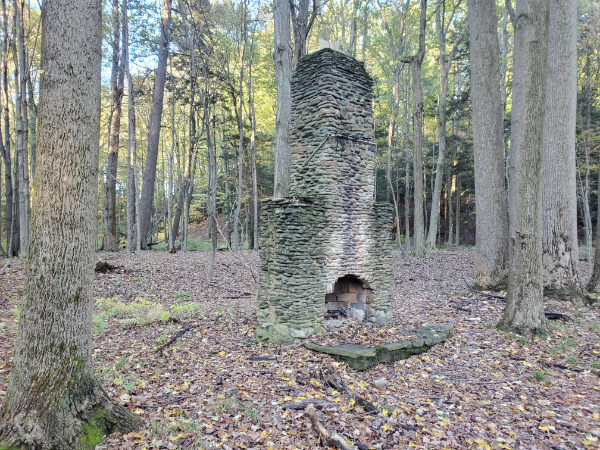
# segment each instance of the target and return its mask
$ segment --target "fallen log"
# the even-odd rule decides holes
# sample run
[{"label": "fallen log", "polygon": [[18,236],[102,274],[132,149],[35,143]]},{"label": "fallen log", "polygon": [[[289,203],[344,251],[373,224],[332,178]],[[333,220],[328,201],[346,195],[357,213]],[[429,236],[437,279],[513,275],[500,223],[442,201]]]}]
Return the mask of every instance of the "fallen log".
[{"label": "fallen log", "polygon": [[353,444],[349,443],[340,435],[336,432],[332,431],[322,424],[317,416],[315,406],[310,405],[305,409],[311,423],[323,446],[333,446],[342,450],[356,450],[356,448]]},{"label": "fallen log", "polygon": [[248,359],[251,361],[260,362],[271,361],[277,361],[278,359],[277,357],[271,356],[252,356]]},{"label": "fallen log", "polygon": [[95,272],[103,273],[105,274],[109,272],[112,272],[118,269],[122,269],[124,267],[122,266],[114,266],[104,261],[98,261],[95,267]]},{"label": "fallen log", "polygon": [[168,342],[158,348],[156,351],[157,354],[162,354],[162,351],[174,343],[174,342],[185,334],[185,332],[189,331],[191,327],[188,323],[182,322],[183,329],[176,332]]},{"label": "fallen log", "polygon": [[370,402],[357,395],[344,385],[340,380],[336,379],[333,375],[329,376],[325,373],[329,369],[321,370],[321,376],[325,381],[328,384],[333,388],[341,392],[343,392],[355,400],[356,404],[360,406],[364,409],[366,413],[378,413],[379,409]]}]

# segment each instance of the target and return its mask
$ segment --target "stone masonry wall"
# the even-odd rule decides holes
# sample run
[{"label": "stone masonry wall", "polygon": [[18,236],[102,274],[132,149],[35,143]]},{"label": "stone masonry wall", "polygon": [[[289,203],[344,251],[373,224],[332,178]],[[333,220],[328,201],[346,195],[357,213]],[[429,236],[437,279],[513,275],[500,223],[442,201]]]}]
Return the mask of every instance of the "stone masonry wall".
[{"label": "stone masonry wall", "polygon": [[323,323],[326,294],[331,293],[337,280],[348,275],[357,276],[372,292],[371,301],[367,306],[367,316],[377,323],[388,323],[391,318],[390,304],[393,275],[391,265],[391,239],[392,209],[390,205],[374,203],[374,155],[375,149],[372,114],[372,81],[361,63],[341,53],[326,48],[301,59],[292,79],[292,129],[290,138],[292,161],[289,198],[263,200],[259,236],[261,264],[259,276],[257,339],[278,343],[290,343],[324,331]]}]

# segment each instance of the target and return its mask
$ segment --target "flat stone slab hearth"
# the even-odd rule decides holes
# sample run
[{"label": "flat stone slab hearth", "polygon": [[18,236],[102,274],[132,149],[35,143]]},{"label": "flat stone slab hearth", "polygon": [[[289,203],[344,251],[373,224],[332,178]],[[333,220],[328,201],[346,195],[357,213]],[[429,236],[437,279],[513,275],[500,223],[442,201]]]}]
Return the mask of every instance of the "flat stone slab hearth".
[{"label": "flat stone slab hearth", "polygon": [[375,347],[370,347],[357,344],[347,344],[331,346],[324,346],[309,342],[305,343],[305,347],[314,351],[331,355],[335,360],[347,363],[352,368],[356,370],[365,370],[378,364],[383,363],[392,363],[396,361],[406,359],[413,355],[423,353],[427,351],[433,346],[442,342],[453,336],[453,325],[425,325],[415,331],[418,337],[414,339],[410,339],[394,342],[384,343]]}]

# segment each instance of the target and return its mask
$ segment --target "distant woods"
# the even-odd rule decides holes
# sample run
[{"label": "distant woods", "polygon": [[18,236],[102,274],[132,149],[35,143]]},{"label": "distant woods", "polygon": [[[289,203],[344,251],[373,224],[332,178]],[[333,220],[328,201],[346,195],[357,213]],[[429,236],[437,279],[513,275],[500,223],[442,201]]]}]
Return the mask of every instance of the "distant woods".
[{"label": "distant woods", "polygon": [[[393,236],[399,245],[419,255],[434,247],[477,243],[475,283],[482,286],[502,285],[508,273],[508,193],[515,184],[511,167],[518,162],[519,130],[513,127],[519,87],[517,11],[529,1],[402,0],[262,1],[164,0],[160,2],[111,0],[103,6],[103,56],[96,248],[113,251],[155,248],[173,251],[210,247],[256,248],[261,198],[286,195],[289,160],[289,79],[298,60],[325,42],[364,62],[375,80],[376,200],[391,202],[395,212]],[[570,63],[567,94],[559,101],[568,117],[568,130],[548,116],[541,128],[561,134],[543,137],[547,149],[565,148],[563,155],[541,151],[541,176],[558,184],[540,183],[541,198],[567,202],[564,209],[555,203],[542,211],[565,211],[569,258],[591,258],[598,213],[598,155],[600,116],[597,100],[600,80],[600,1],[580,1],[574,20],[551,16],[549,43],[559,43],[555,33],[569,38],[568,49],[549,47],[550,61],[567,52],[577,56]],[[26,255],[30,220],[30,197],[36,188],[37,118],[40,66],[40,13],[38,3],[5,0],[1,13],[0,138],[0,255]],[[575,264],[564,273],[545,264],[553,283],[573,285]],[[566,245],[546,235],[543,246],[546,260]],[[568,187],[568,198],[561,200],[551,186]],[[555,73],[549,64],[544,73]]]}]

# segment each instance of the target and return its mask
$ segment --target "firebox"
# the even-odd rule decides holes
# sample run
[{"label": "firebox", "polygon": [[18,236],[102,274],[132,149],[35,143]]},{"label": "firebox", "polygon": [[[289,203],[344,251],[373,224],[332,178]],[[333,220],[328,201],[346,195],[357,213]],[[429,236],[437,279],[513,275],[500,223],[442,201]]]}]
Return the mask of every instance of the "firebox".
[{"label": "firebox", "polygon": [[301,58],[292,78],[292,112],[290,137],[291,165],[289,197],[262,200],[259,235],[260,256],[259,287],[257,299],[258,340],[284,344],[288,344],[325,331],[323,323],[326,314],[338,312],[352,315],[355,319],[371,323],[388,323],[392,317],[390,306],[393,276],[391,258],[392,208],[388,203],[375,203],[374,161],[376,146],[374,139],[372,104],[372,80],[362,63],[342,53],[329,49],[324,49]]}]

